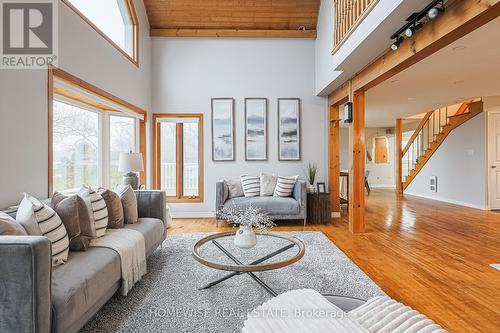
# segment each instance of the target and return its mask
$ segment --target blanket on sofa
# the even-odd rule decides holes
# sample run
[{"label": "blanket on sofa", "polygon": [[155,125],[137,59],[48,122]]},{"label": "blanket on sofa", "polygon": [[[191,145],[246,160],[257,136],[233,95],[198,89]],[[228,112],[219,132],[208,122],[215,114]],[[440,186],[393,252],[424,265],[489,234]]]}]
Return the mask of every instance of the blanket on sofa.
[{"label": "blanket on sofa", "polygon": [[122,280],[120,292],[125,297],[136,282],[137,282],[147,273],[146,256],[145,243],[144,236],[138,231],[130,229],[107,229],[105,235],[99,238],[92,240],[90,246],[93,247],[106,247],[114,250],[120,255]]}]

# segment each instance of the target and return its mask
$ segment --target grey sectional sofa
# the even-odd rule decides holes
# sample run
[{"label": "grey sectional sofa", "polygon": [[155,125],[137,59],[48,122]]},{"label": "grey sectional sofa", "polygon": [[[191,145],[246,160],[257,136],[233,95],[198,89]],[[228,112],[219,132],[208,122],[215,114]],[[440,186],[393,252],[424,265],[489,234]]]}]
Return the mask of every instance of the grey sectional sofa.
[{"label": "grey sectional sofa", "polygon": [[[91,248],[84,252],[70,251],[68,261],[64,264],[51,269],[51,249],[49,240],[41,236],[0,236],[0,332],[34,332],[38,333],[57,332],[77,332],[113,295],[120,288],[121,272],[119,253],[107,248]],[[164,191],[135,191],[138,200],[139,220],[137,224],[125,224],[126,228],[135,229],[144,235],[146,247],[146,256],[149,257],[162,243],[166,235],[165,214],[166,204]],[[7,212],[14,217],[16,212]]]},{"label": "grey sectional sofa", "polygon": [[303,220],[305,226],[307,215],[307,197],[306,182],[303,180],[297,180],[293,192],[292,197],[285,198],[269,196],[255,197],[244,197],[228,198],[228,191],[227,186],[223,179],[216,182],[216,219],[222,219],[219,212],[224,206],[235,206],[244,208],[251,205],[265,212],[274,220],[291,220],[298,219]]}]

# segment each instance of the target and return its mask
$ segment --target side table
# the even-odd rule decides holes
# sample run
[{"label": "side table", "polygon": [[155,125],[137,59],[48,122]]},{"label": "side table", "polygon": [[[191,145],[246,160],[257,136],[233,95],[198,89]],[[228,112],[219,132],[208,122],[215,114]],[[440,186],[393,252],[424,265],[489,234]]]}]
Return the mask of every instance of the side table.
[{"label": "side table", "polygon": [[325,224],[331,222],[331,201],[329,193],[307,193],[307,222],[312,223],[318,223]]}]

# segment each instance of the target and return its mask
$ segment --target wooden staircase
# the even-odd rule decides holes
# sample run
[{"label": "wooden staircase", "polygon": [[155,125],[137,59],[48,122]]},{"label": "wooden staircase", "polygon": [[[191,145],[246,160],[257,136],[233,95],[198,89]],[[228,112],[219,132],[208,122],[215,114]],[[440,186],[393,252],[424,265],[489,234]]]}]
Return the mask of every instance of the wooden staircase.
[{"label": "wooden staircase", "polygon": [[483,103],[480,99],[464,102],[454,112],[449,111],[448,107],[427,112],[418,125],[402,152],[402,165],[406,166],[402,176],[402,188],[405,190],[436,151],[446,138],[453,130],[482,112],[483,110]]}]

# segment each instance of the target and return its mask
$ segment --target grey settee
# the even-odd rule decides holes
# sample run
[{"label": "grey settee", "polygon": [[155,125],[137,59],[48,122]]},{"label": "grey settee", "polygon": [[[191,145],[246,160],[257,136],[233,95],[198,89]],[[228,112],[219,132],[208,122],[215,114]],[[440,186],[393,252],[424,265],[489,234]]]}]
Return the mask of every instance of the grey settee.
[{"label": "grey settee", "polygon": [[[0,236],[0,332],[34,332],[38,333],[59,332],[77,332],[113,295],[119,289],[121,277],[120,259],[118,253],[108,248],[91,248],[84,252],[70,251],[68,261],[64,264],[51,269],[51,252],[50,241],[42,236]],[[124,227],[137,230],[144,235],[147,254],[148,258],[166,237],[165,215],[165,191],[135,191],[138,200],[139,220],[136,224],[128,224]],[[15,217],[15,212],[8,212],[11,216]]]},{"label": "grey settee", "polygon": [[297,180],[293,192],[292,197],[286,197],[288,198],[270,196],[248,197],[242,197],[228,198],[228,191],[227,186],[224,180],[219,180],[216,184],[216,219],[222,219],[219,213],[224,206],[233,206],[245,208],[251,205],[265,212],[274,220],[291,220],[298,219],[303,220],[305,226],[307,215],[307,199],[306,182],[303,180]]}]

